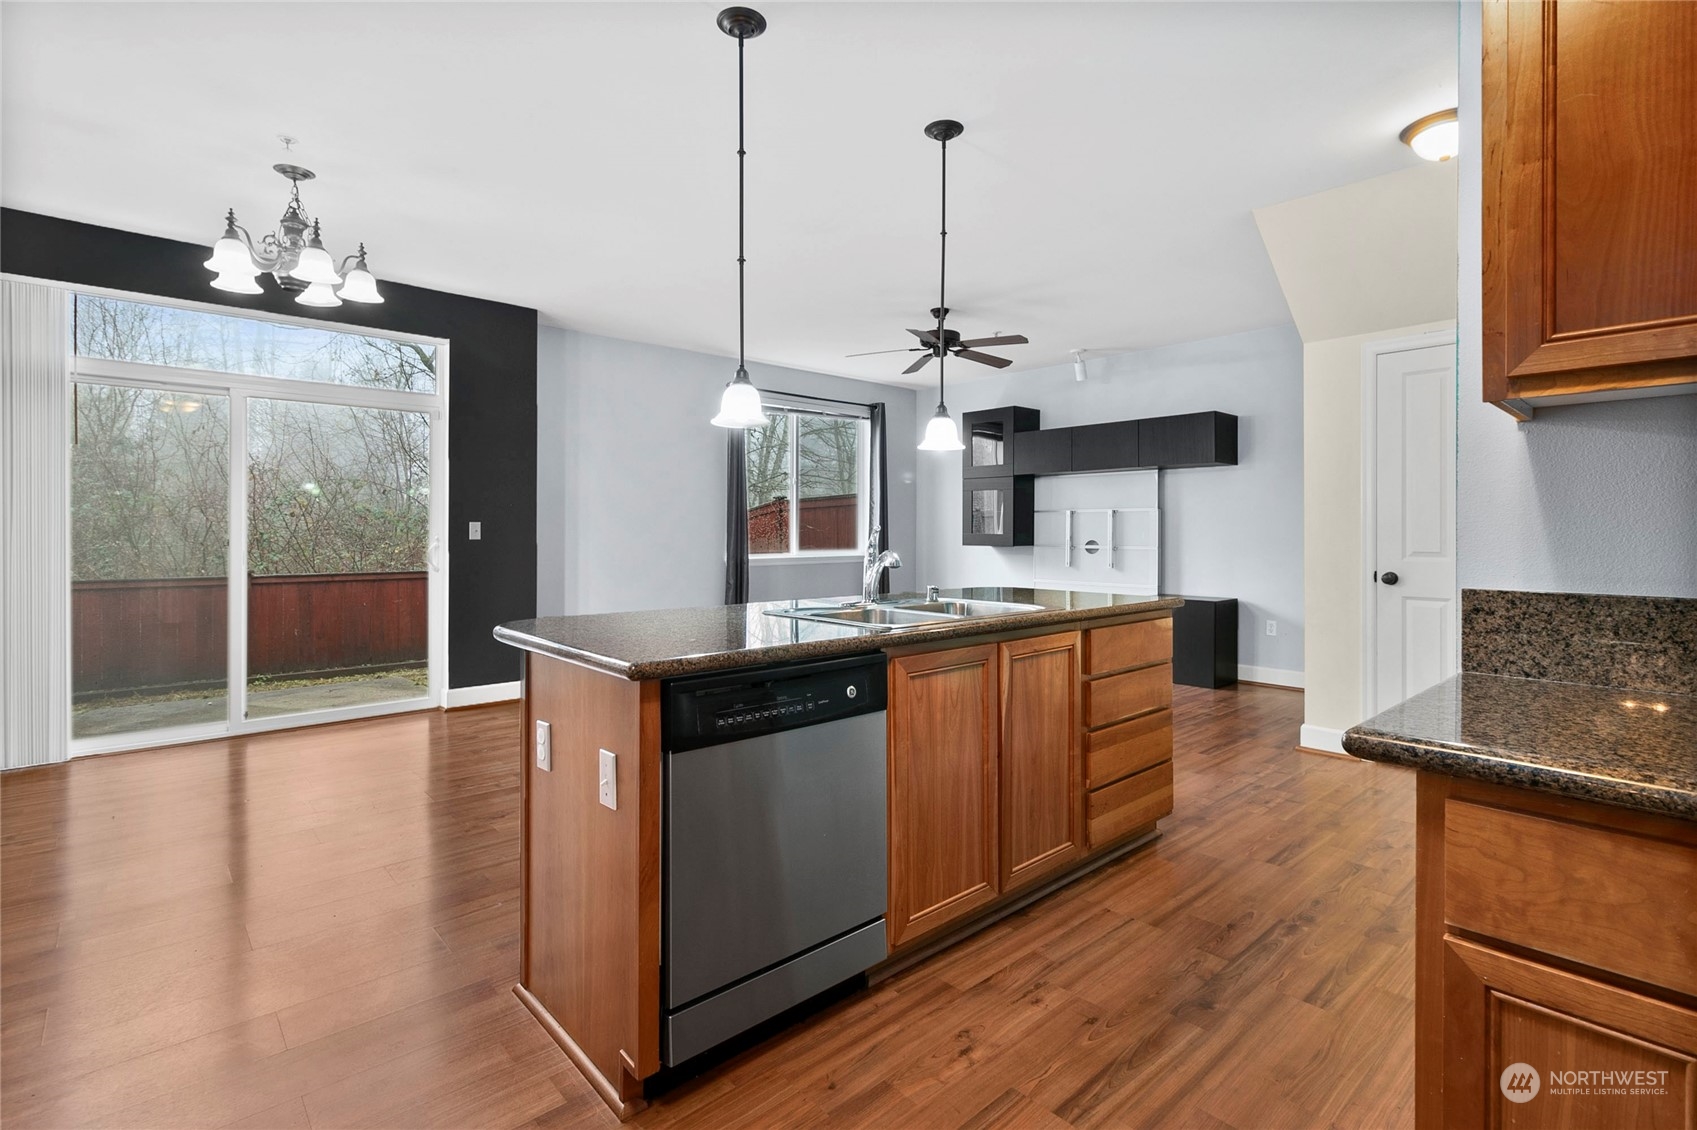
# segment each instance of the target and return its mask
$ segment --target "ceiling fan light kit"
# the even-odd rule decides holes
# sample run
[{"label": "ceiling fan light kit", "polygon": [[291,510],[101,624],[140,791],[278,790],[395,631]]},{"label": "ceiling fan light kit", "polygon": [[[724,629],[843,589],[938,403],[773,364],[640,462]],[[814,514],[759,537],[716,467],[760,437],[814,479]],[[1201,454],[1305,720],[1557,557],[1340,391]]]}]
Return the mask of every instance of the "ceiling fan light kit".
[{"label": "ceiling fan light kit", "polygon": [[729,7],[717,15],[717,24],[721,31],[737,40],[738,64],[738,273],[739,359],[735,374],[722,393],[719,411],[711,420],[713,425],[729,428],[759,427],[767,423],[760,395],[746,371],[746,319],[744,234],[745,222],[744,166],[745,162],[743,49],[746,41],[763,33],[768,23],[758,11],[744,7]]},{"label": "ceiling fan light kit", "polygon": [[237,221],[233,208],[227,211],[225,232],[215,243],[204,266],[216,274],[210,285],[225,292],[251,295],[263,293],[255,278],[261,273],[270,272],[283,290],[296,294],[296,303],[313,307],[336,307],[345,300],[364,303],[383,303],[366,261],[366,251],[362,242],[356,255],[346,256],[339,265],[323,244],[320,221],[308,218],[300,199],[300,182],[316,178],[311,170],[285,162],[272,168],[291,182],[291,196],[275,232],[266,233],[257,243]]}]

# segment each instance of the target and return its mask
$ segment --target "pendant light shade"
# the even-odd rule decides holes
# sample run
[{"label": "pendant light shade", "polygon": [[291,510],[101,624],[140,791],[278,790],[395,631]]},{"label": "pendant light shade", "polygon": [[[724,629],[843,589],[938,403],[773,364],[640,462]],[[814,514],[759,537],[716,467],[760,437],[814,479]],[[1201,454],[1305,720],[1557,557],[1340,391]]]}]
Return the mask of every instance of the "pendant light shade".
[{"label": "pendant light shade", "polygon": [[729,428],[759,427],[767,423],[759,392],[750,379],[746,369],[746,321],[744,236],[745,220],[745,174],[743,48],[746,41],[759,35],[767,28],[766,19],[758,12],[745,6],[723,9],[717,16],[717,24],[721,31],[737,40],[738,63],[738,267],[739,358],[735,377],[726,385],[722,394],[719,413],[710,420],[713,425]]},{"label": "pendant light shade", "polygon": [[311,284],[338,284],[342,282],[341,276],[337,274],[334,261],[323,245],[318,222],[314,221],[312,233],[305,246],[300,252],[297,264],[289,273],[295,278]]},{"label": "pendant light shade", "polygon": [[330,283],[323,282],[313,282],[294,300],[299,304],[314,307],[338,307],[343,303]]},{"label": "pendant light shade", "polygon": [[339,296],[344,300],[363,303],[382,303],[384,300],[377,290],[375,278],[367,266],[365,248],[362,242],[357,253],[357,260],[352,269],[347,270]]},{"label": "pendant light shade", "polygon": [[928,423],[924,437],[919,445],[919,450],[932,451],[961,451],[964,447],[955,424],[945,405],[939,403],[937,411]]},{"label": "pendant light shade", "polygon": [[764,413],[760,394],[749,378],[745,370],[739,368],[736,377],[726,385],[722,394],[719,412],[710,422],[716,426],[730,428],[762,427],[769,421]]}]

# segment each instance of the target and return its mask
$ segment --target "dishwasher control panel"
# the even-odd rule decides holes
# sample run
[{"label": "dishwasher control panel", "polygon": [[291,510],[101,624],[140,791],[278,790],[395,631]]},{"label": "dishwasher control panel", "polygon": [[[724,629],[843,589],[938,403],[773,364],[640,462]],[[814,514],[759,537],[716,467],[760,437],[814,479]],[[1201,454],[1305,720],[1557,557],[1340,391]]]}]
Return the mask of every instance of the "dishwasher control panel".
[{"label": "dishwasher control panel", "polygon": [[880,654],[741,670],[667,681],[663,691],[663,747],[672,753],[884,710],[887,698],[886,658]]}]

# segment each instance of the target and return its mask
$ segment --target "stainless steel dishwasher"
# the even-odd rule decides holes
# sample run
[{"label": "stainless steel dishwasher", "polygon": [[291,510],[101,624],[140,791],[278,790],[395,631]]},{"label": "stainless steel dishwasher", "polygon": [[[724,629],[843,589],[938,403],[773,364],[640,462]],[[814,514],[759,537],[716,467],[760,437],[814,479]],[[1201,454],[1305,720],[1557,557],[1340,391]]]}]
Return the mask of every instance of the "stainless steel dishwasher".
[{"label": "stainless steel dishwasher", "polygon": [[863,971],[887,956],[884,922],[887,886],[886,661],[882,653],[670,680],[664,686],[663,1058],[673,1066]]}]

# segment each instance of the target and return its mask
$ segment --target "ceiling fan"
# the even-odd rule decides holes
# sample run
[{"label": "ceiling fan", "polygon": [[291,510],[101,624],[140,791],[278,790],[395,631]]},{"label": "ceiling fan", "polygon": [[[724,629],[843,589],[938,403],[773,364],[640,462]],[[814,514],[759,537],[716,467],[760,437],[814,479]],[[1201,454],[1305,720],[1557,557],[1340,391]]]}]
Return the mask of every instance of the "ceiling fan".
[{"label": "ceiling fan", "polygon": [[946,144],[963,133],[964,125],[954,120],[937,120],[924,127],[926,136],[940,143],[942,156],[942,229],[940,233],[940,265],[939,306],[931,309],[930,314],[937,322],[935,329],[907,329],[921,342],[920,346],[847,355],[853,357],[899,352],[920,352],[924,354],[903,371],[904,376],[916,373],[933,359],[950,355],[998,368],[1004,368],[1011,364],[1009,360],[979,351],[978,347],[1027,344],[1029,339],[1022,335],[1014,334],[962,340],[958,331],[946,329],[944,324],[949,311],[946,305]]}]

